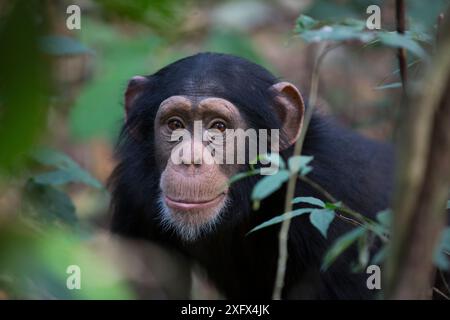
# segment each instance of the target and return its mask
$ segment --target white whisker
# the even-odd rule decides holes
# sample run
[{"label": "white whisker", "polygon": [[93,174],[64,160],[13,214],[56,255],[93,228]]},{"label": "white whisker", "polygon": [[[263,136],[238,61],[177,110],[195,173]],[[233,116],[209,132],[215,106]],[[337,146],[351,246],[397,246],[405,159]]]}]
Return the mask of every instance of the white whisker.
[{"label": "white whisker", "polygon": [[195,215],[191,213],[185,213],[175,212],[168,208],[163,198],[162,193],[158,198],[158,218],[160,226],[164,232],[174,232],[182,239],[187,242],[191,242],[196,240],[213,232],[222,218],[222,213],[228,206],[230,200],[226,197],[222,204],[218,206],[212,214],[210,219],[200,222],[191,216],[186,219],[187,215]]}]

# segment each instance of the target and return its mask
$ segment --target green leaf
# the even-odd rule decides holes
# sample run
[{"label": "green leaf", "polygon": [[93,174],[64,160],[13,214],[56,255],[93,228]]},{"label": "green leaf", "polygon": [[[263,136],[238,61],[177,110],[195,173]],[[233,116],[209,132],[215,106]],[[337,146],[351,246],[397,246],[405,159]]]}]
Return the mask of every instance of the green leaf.
[{"label": "green leaf", "polygon": [[371,263],[377,265],[379,265],[384,262],[385,259],[387,255],[388,250],[388,246],[386,245],[378,251],[373,257]]},{"label": "green leaf", "polygon": [[70,170],[61,170],[53,171],[37,175],[32,178],[36,183],[52,185],[63,185],[69,183],[83,183],[90,186],[97,188],[101,188],[102,187],[100,182],[94,178],[88,173],[80,168],[73,168]]},{"label": "green leaf", "polygon": [[305,176],[312,171],[313,168],[309,166],[306,166],[302,168],[300,172],[301,177],[302,176]]},{"label": "green leaf", "polygon": [[401,82],[394,82],[396,83],[392,83],[375,87],[374,89],[377,90],[394,89],[403,87]]},{"label": "green leaf", "polygon": [[361,20],[353,18],[345,18],[342,22],[341,24],[344,25],[352,27],[357,30],[362,31],[366,28],[366,22],[363,20]]},{"label": "green leaf", "polygon": [[304,168],[313,160],[313,156],[293,156],[288,159],[288,163],[289,169],[291,172],[292,173],[296,173],[300,171],[300,170]]},{"label": "green leaf", "polygon": [[374,32],[365,30],[365,25],[362,21],[354,20],[340,22],[323,26],[317,28],[320,24],[306,16],[300,16],[294,31],[302,37],[307,42],[334,41],[345,41],[354,40],[366,43],[374,43],[379,42],[387,46],[398,48],[402,47],[419,57],[423,58],[427,58],[426,52],[418,43],[418,41],[425,42],[430,40],[429,36],[425,34],[416,32],[408,32],[404,35],[397,32],[388,32],[384,31]]},{"label": "green leaf", "polygon": [[450,251],[450,227],[444,229],[442,233],[441,239],[440,246],[442,250]]},{"label": "green leaf", "polygon": [[292,200],[292,202],[293,204],[304,203],[312,204],[321,208],[325,208],[326,207],[325,203],[321,200],[317,198],[311,197],[297,197]]},{"label": "green leaf", "polygon": [[327,232],[330,224],[333,220],[335,216],[335,212],[333,210],[325,209],[315,209],[311,212],[310,217],[310,221],[321,233],[326,239],[327,235]]},{"label": "green leaf", "polygon": [[434,264],[438,269],[446,271],[450,269],[450,264],[448,256],[443,252],[441,251],[435,251],[433,258],[433,262]]},{"label": "green leaf", "polygon": [[27,184],[25,188],[25,199],[27,204],[38,219],[48,222],[61,221],[70,225],[75,224],[78,220],[75,211],[75,207],[70,198],[67,194],[49,185],[38,184],[31,180]]},{"label": "green leaf", "polygon": [[70,175],[67,171],[61,170],[56,170],[58,171],[54,171],[41,174],[37,175],[32,178],[36,183],[52,185],[60,185],[65,184],[72,181],[72,175]]},{"label": "green leaf", "polygon": [[352,26],[336,25],[328,25],[316,30],[309,30],[302,33],[300,35],[305,41],[309,42],[332,41],[340,41],[357,40],[366,43],[374,39],[375,35],[373,32],[365,32],[360,30],[359,27]]},{"label": "green leaf", "polygon": [[335,203],[326,202],[325,207],[326,209],[335,210],[340,209],[342,207],[342,203],[343,202],[339,201]]},{"label": "green leaf", "polygon": [[33,153],[32,156],[35,160],[44,165],[56,167],[58,170],[48,172],[34,176],[33,179],[36,183],[52,185],[60,185],[73,182],[74,183],[82,183],[97,188],[102,188],[102,184],[89,173],[83,169],[74,161],[66,155],[57,151],[49,149],[42,149]]},{"label": "green leaf", "polygon": [[418,31],[411,31],[409,30],[405,32],[405,35],[416,41],[423,42],[428,43],[426,44],[432,45],[434,40],[434,37],[433,37],[428,34],[424,32]]},{"label": "green leaf", "polygon": [[376,218],[384,227],[389,228],[391,224],[392,218],[392,212],[390,209],[386,209],[377,213]]},{"label": "green leaf", "polygon": [[450,258],[446,252],[450,252],[450,227],[444,229],[441,235],[439,243],[434,252],[433,259],[434,263],[439,269],[444,270],[450,270]]},{"label": "green leaf", "polygon": [[423,48],[414,40],[410,36],[400,34],[396,32],[378,32],[378,38],[382,44],[392,47],[396,48],[401,47],[406,49],[417,56],[426,59],[427,55]]},{"label": "green leaf", "polygon": [[367,265],[369,261],[370,256],[369,247],[369,242],[368,235],[367,233],[362,236],[358,238],[358,265],[357,272],[361,272]]},{"label": "green leaf", "polygon": [[322,267],[322,271],[327,270],[337,258],[339,256],[346,250],[360,237],[368,230],[363,227],[358,227],[346,233],[338,238],[326,253],[324,257]]},{"label": "green leaf", "polygon": [[316,20],[309,16],[305,15],[300,15],[296,21],[296,27],[294,31],[294,32],[299,33],[305,32],[306,31],[312,29],[317,26],[318,22]]},{"label": "green leaf", "polygon": [[268,167],[264,166],[260,168],[260,171],[261,175],[272,175],[277,173],[279,169],[285,169],[286,165],[282,157],[277,153],[271,153],[269,154],[261,154],[257,156],[257,160],[259,160],[260,161],[262,165],[270,165],[270,167]]},{"label": "green leaf", "polygon": [[274,192],[280,188],[284,182],[286,182],[289,178],[289,172],[286,170],[279,170],[275,175],[266,176],[259,181],[258,181],[253,190],[251,196],[252,200],[261,200],[267,197]]},{"label": "green leaf", "polygon": [[41,148],[36,150],[31,153],[32,158],[43,165],[52,166],[57,168],[64,169],[72,167],[77,165],[70,157],[63,153],[58,151],[46,148]]},{"label": "green leaf", "polygon": [[249,231],[248,234],[263,228],[276,224],[283,222],[284,220],[291,219],[298,216],[302,215],[306,213],[309,213],[316,209],[308,208],[303,208],[295,210],[294,210],[290,212],[282,214],[260,224]]}]

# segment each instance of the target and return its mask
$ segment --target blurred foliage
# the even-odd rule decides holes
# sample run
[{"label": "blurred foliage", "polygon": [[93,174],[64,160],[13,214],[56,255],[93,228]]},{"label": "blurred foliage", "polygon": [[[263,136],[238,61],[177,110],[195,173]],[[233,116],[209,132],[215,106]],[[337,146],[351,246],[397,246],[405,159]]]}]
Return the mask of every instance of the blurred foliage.
[{"label": "blurred foliage", "polygon": [[32,156],[36,161],[43,165],[55,167],[56,170],[40,174],[33,177],[33,181],[40,184],[57,185],[61,185],[73,182],[74,183],[83,183],[86,185],[96,188],[101,188],[102,186],[98,180],[94,178],[86,171],[80,168],[80,166],[68,156],[55,150],[41,148],[33,153]]},{"label": "blurred foliage", "polygon": [[265,67],[271,71],[274,71],[272,66],[267,62],[257,50],[249,38],[245,35],[237,31],[226,31],[222,30],[214,29],[209,35],[204,45],[206,51],[210,51],[238,55],[249,60],[259,64]]},{"label": "blurred foliage", "polygon": [[123,20],[129,20],[135,23],[141,23],[147,25],[152,28],[152,30],[167,37],[171,37],[178,31],[176,27],[183,20],[186,7],[186,1],[166,0],[135,0],[131,1],[123,0],[94,0],[102,9],[104,15]]},{"label": "blurred foliage", "polygon": [[429,1],[411,0],[407,0],[406,3],[407,14],[409,19],[409,26],[412,31],[433,32],[434,33],[438,15],[441,13],[446,12],[448,7],[450,6],[450,2],[447,0],[437,0]]},{"label": "blurred foliage", "polygon": [[[291,199],[292,203],[305,203],[314,206],[285,212],[266,221],[252,229],[251,232],[277,224],[301,215],[308,214],[311,224],[326,238],[329,225],[337,217],[335,211],[339,211],[347,215],[358,227],[344,234],[338,238],[324,256],[322,269],[326,270],[340,255],[355,243],[358,249],[358,262],[353,266],[353,270],[361,272],[368,265],[370,256],[369,252],[377,236],[382,240],[383,245],[374,258],[377,263],[381,263],[386,254],[386,244],[389,240],[391,213],[389,209],[377,213],[377,222],[366,217],[364,213],[355,212],[341,203],[325,203],[319,199],[310,197],[304,198]],[[354,42],[358,44],[379,44],[396,49],[400,47],[404,48],[415,55],[419,59],[413,62],[410,66],[421,59],[426,62],[430,62],[426,46],[434,45],[432,33],[407,31],[404,35],[394,31],[379,30],[375,31],[367,30],[365,21],[351,18],[351,13],[346,13],[344,18],[325,19],[317,20],[307,15],[300,15],[297,20],[294,32],[307,42],[312,43],[324,42],[328,45],[332,43],[334,45],[323,51],[323,56],[338,45],[346,44]],[[282,187],[292,176],[301,179],[309,173],[311,169],[302,174],[302,167],[306,166],[311,159],[306,159],[299,156],[289,158],[289,170],[283,162],[278,166],[279,170],[275,174],[262,177],[256,184],[252,192],[252,199],[254,203],[254,209],[258,209],[260,202]],[[450,267],[447,255],[450,242],[447,228],[443,233],[442,240],[436,250],[434,262],[436,266],[447,271]],[[326,198],[333,198],[319,186],[310,181],[310,185],[314,187]],[[396,88],[400,86],[396,83],[377,87],[378,90]],[[292,168],[293,160],[298,160],[299,165]],[[359,6],[361,1],[353,2]],[[239,177],[246,177],[241,173]]]},{"label": "blurred foliage", "polygon": [[442,270],[450,270],[450,261],[449,257],[450,253],[450,227],[444,229],[441,235],[440,241],[439,244],[435,250],[434,255],[434,261],[437,267],[441,269]]},{"label": "blurred foliage", "polygon": [[[89,226],[80,223],[75,206],[65,189],[73,183],[81,183],[99,189],[103,188],[101,184],[68,156],[58,151],[40,148],[30,156],[39,167],[45,168],[43,173],[35,167],[32,171],[40,171],[28,179],[22,191],[22,206],[14,212],[21,218],[0,223],[0,280],[0,290],[4,289],[11,298],[64,299],[127,299],[133,296],[107,252],[100,253],[93,247],[91,242],[94,236]],[[82,273],[81,281],[83,290],[67,290],[66,281],[70,275],[66,270],[71,265],[79,266]]]},{"label": "blurred foliage", "polygon": [[141,33],[133,37],[128,37],[115,28],[86,18],[80,36],[80,40],[95,51],[96,72],[93,79],[84,89],[78,97],[70,115],[70,131],[76,139],[86,139],[94,137],[105,137],[112,141],[116,139],[123,117],[123,108],[122,101],[127,82],[132,76],[140,74],[148,74],[150,70],[155,69],[157,65],[167,61],[172,57],[164,54],[164,41],[156,35]]},{"label": "blurred foliage", "polygon": [[[74,138],[81,140],[90,139],[94,137],[104,137],[112,141],[116,140],[123,118],[123,96],[128,79],[135,75],[146,75],[154,72],[165,65],[194,52],[184,49],[178,50],[174,49],[168,50],[168,45],[166,40],[155,34],[144,32],[139,32],[132,37],[122,34],[119,29],[98,21],[86,18],[83,23],[85,27],[81,30],[80,41],[96,51],[96,73],[93,79],[84,89],[78,97],[72,109],[70,117],[70,131]],[[228,32],[216,30],[212,30],[207,36],[202,46],[208,51],[212,51],[237,54],[273,69],[257,52],[249,39],[236,31]]]},{"label": "blurred foliage", "polygon": [[305,13],[305,14],[313,17],[319,20],[336,19],[359,18],[366,12],[366,8],[371,5],[377,5],[381,6],[383,2],[382,0],[351,0],[337,1],[317,0],[312,2],[312,4]]},{"label": "blurred foliage", "polygon": [[[366,8],[371,5],[377,5],[382,7],[388,3],[381,0],[342,0],[338,1],[316,0],[311,3],[311,6],[303,13],[318,20],[358,18],[364,17],[366,12]],[[449,0],[435,0],[431,1],[415,0],[406,0],[405,4],[407,12],[408,22],[409,28],[414,31],[430,32],[434,30],[437,17],[440,13],[445,12],[449,4]],[[390,26],[385,24],[387,23],[382,13],[383,28],[393,30],[395,26],[392,21]],[[394,7],[394,0],[390,3]]]},{"label": "blurred foliage", "polygon": [[52,36],[46,36],[40,37],[40,48],[44,53],[57,56],[62,55],[76,55],[81,54],[92,53],[92,51],[81,43],[70,37],[64,36],[50,35]]},{"label": "blurred foliage", "polygon": [[66,193],[49,185],[37,183],[31,180],[27,182],[24,192],[24,203],[28,206],[30,211],[24,211],[28,214],[29,212],[34,215],[34,219],[38,223],[45,225],[56,222],[73,225],[78,222],[78,219],[75,212],[76,211],[75,207],[70,198]]},{"label": "blurred foliage", "polygon": [[68,156],[55,150],[45,149],[41,148],[32,154],[32,158],[41,165],[52,168],[53,170],[33,175],[27,182],[24,189],[24,193],[25,213],[32,216],[36,224],[47,224],[60,223],[72,226],[78,223],[78,218],[76,214],[76,209],[70,197],[61,187],[66,186],[72,183],[80,183],[94,188],[101,189],[103,188],[102,184],[96,179],[91,176],[88,172],[84,170]]},{"label": "blurred foliage", "polygon": [[318,21],[308,16],[302,15],[297,19],[295,31],[301,38],[307,42],[314,42],[331,41],[340,42],[354,40],[362,43],[371,44],[380,43],[383,45],[395,48],[402,47],[408,50],[420,58],[428,58],[426,53],[419,43],[419,41],[427,42],[431,37],[426,34],[420,33],[413,33],[407,32],[403,35],[396,32],[382,31],[371,31],[366,29],[364,20],[346,19],[330,23],[326,21]]},{"label": "blurred foliage", "polygon": [[[20,223],[0,224],[0,290],[7,288],[11,298],[46,299],[128,299],[133,298],[133,294],[124,282],[109,255],[106,251],[100,252],[89,243],[90,237],[86,235],[71,232],[66,229],[47,228],[39,232],[29,225]],[[81,268],[81,290],[68,290],[66,282],[70,274],[66,271],[70,265],[75,265]]]},{"label": "blurred foliage", "polygon": [[36,142],[38,138],[43,131],[49,106],[48,99],[49,92],[48,63],[40,51],[39,38],[45,31],[43,6],[40,1],[13,1],[4,6],[7,13],[2,13],[2,18],[0,26],[0,42],[2,46],[0,53],[0,170],[7,168],[17,168],[21,155]]}]

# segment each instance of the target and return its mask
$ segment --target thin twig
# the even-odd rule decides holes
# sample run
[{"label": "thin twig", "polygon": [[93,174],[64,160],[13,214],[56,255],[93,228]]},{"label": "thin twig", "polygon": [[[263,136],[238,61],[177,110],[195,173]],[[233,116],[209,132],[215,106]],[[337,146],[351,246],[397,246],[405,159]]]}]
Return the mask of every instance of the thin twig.
[{"label": "thin twig", "polygon": [[446,300],[450,300],[450,297],[445,294],[441,291],[435,287],[433,287],[433,291],[437,292],[439,294],[445,298]]},{"label": "thin twig", "polygon": [[[379,236],[384,242],[388,242],[388,237],[380,232],[375,226],[375,222],[359,213],[349,208],[346,204],[341,202],[342,203],[338,209],[337,207],[337,216],[343,220],[357,226],[365,226],[369,230],[370,230]],[[305,182],[318,191],[327,198],[327,200],[333,203],[337,203],[337,200],[321,186],[319,184],[304,176],[300,176],[300,180]],[[348,215],[352,216],[352,218],[341,214],[340,211]]]},{"label": "thin twig", "polygon": [[450,294],[450,290],[449,285],[447,282],[447,280],[446,280],[442,271],[443,270],[440,270],[438,271],[441,279],[448,293]]},{"label": "thin twig", "polygon": [[[286,269],[286,265],[288,254],[287,250],[289,227],[290,229],[290,221],[292,217],[292,199],[294,196],[297,177],[296,175],[292,175],[288,182],[287,191],[285,201],[285,212],[290,214],[282,223],[279,235],[279,253],[277,265],[277,270],[272,299],[276,300],[280,300],[284,283]],[[319,49],[320,53],[314,64],[311,80],[311,85],[309,95],[309,106],[306,111],[304,119],[303,126],[299,139],[295,143],[293,156],[300,156],[306,134],[313,112],[316,103],[319,80],[319,68],[322,61],[328,51],[326,45],[322,43]]]},{"label": "thin twig", "polygon": [[[450,33],[446,32],[441,35],[439,47],[420,87],[420,91],[414,93],[414,98],[405,110],[402,119],[396,158],[397,166],[392,208],[395,213],[392,224],[390,251],[385,264],[385,280],[384,291],[388,299],[419,299],[429,298],[427,291],[431,286],[430,282],[434,268],[432,264],[433,250],[439,240],[439,234],[445,225],[445,204],[447,200],[450,171],[448,165],[450,157],[450,135],[447,129],[450,112],[450,97],[449,93],[450,73],[450,57],[448,53],[450,46]],[[450,20],[445,20],[442,31],[449,31]]]},{"label": "thin twig", "polygon": [[[399,47],[397,55],[398,55],[398,59],[400,71],[400,75],[402,84],[403,92],[404,96],[406,94],[407,76],[407,65],[406,52],[405,48]],[[396,0],[396,22],[397,32],[401,34],[405,34],[405,24],[406,26],[405,17],[405,7],[404,0]]]},{"label": "thin twig", "polygon": [[335,203],[339,201],[331,195],[328,191],[316,182],[305,176],[299,176],[299,179],[307,183],[312,187],[321,193],[329,201],[333,203]]},{"label": "thin twig", "polygon": [[[299,176],[300,180],[303,181],[308,184],[322,194],[329,201],[333,203],[336,203],[337,201],[332,195],[317,183],[308,178],[304,176]],[[337,216],[343,220],[352,224],[356,226],[360,226],[364,224],[363,223],[352,218],[342,215],[338,211]]]}]

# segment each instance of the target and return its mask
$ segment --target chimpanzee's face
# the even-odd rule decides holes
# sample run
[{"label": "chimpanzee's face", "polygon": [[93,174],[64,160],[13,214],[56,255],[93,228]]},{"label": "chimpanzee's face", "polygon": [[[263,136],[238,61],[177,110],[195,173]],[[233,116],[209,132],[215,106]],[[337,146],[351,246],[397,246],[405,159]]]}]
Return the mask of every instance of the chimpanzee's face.
[{"label": "chimpanzee's face", "polygon": [[[303,102],[300,94],[294,86],[287,82],[278,82],[262,68],[239,59],[223,56],[215,65],[209,59],[205,65],[196,63],[196,68],[187,68],[188,61],[181,62],[177,67],[169,66],[153,76],[147,77],[136,76],[129,83],[125,96],[125,107],[127,116],[136,107],[133,120],[141,115],[142,110],[157,110],[156,114],[144,121],[152,121],[154,147],[152,151],[156,168],[149,168],[160,176],[158,193],[160,208],[159,216],[163,227],[175,230],[181,238],[187,241],[194,240],[212,230],[229,206],[228,214],[239,215],[237,208],[242,208],[244,204],[237,205],[231,195],[249,191],[230,190],[229,179],[262,153],[278,151],[292,145],[300,134],[304,110]],[[164,93],[164,88],[171,85],[178,88],[158,105],[146,102],[148,96],[157,97],[159,89]],[[265,147],[261,148],[261,143],[273,136],[268,130],[280,130],[285,138],[279,145],[273,141],[265,141]],[[266,136],[262,138],[260,128],[267,128]],[[252,147],[252,141],[258,145],[257,150]],[[222,94],[227,87],[229,94]],[[230,100],[236,101],[240,105],[233,104]],[[197,87],[206,88],[198,92]],[[229,101],[224,96],[232,97]]]},{"label": "chimpanzee's face", "polygon": [[[223,159],[236,160],[231,153],[237,149],[230,150],[226,146],[226,135],[237,129],[246,129],[245,122],[242,118],[237,107],[225,99],[210,97],[172,96],[162,102],[156,115],[154,129],[156,156],[160,161],[159,165],[162,172],[160,182],[160,196],[161,214],[164,222],[174,227],[186,239],[194,239],[202,232],[207,231],[213,227],[229,202],[229,192],[228,180],[237,172],[237,166],[231,161],[227,165]],[[219,153],[224,156],[219,159]]]}]

